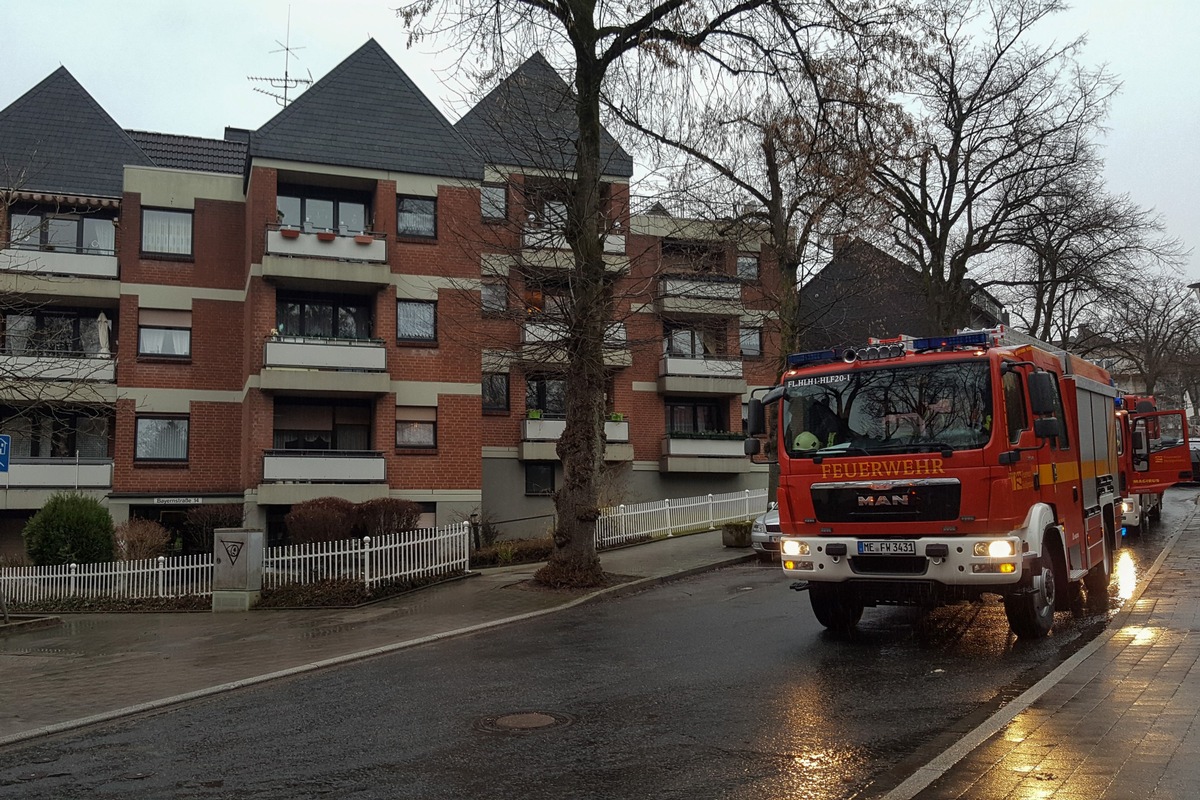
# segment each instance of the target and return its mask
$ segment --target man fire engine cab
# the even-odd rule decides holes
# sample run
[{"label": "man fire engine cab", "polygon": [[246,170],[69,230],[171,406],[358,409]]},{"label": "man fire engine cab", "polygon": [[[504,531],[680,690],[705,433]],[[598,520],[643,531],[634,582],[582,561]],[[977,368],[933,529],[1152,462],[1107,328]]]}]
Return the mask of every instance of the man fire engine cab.
[{"label": "man fire engine cab", "polygon": [[[1044,637],[1052,628],[1055,610],[1067,610],[1084,586],[1093,598],[1106,598],[1119,533],[1117,393],[1107,372],[1075,356],[1043,346],[1004,342],[1004,328],[923,339],[900,337],[840,353],[830,350],[789,355],[789,370],[763,400],[751,399],[747,431],[752,437],[765,432],[764,404],[778,404],[775,425],[780,477],[778,491],[783,571],[807,587],[814,614],[824,627],[845,631],[857,624],[865,607],[883,604],[934,605],[994,594],[1002,595],[1009,624],[1020,638]],[[1145,476],[1164,479],[1180,470],[1173,456],[1153,459],[1147,449]],[[758,453],[760,441],[749,439],[746,453]],[[1187,465],[1189,454],[1183,445],[1178,454]]]},{"label": "man fire engine cab", "polygon": [[[1130,538],[1138,537],[1149,522],[1157,520],[1161,515],[1163,491],[1177,481],[1190,479],[1190,454],[1188,464],[1184,465],[1179,457],[1181,451],[1172,449],[1180,441],[1186,446],[1187,438],[1182,420],[1186,418],[1184,410],[1157,411],[1155,397],[1125,394],[1116,399],[1117,409],[1119,464],[1119,484],[1124,535]],[[1167,458],[1178,471],[1157,468],[1151,464]]]}]

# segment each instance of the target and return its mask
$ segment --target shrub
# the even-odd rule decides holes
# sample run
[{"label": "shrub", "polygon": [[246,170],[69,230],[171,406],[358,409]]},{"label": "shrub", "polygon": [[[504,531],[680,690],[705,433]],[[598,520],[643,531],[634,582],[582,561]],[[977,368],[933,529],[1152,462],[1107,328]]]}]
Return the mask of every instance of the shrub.
[{"label": "shrub", "polygon": [[220,528],[237,528],[243,525],[243,507],[239,504],[204,504],[191,507],[186,514],[184,525],[184,553],[210,553],[213,549],[213,530]]},{"label": "shrub", "polygon": [[357,537],[368,536],[373,537],[416,529],[423,509],[418,503],[396,498],[376,498],[356,505],[353,509],[353,535]]},{"label": "shrub", "polygon": [[533,563],[547,560],[553,550],[553,540],[548,537],[535,539],[525,539],[503,540],[482,548],[473,552],[470,559],[472,567],[485,567],[524,563]]},{"label": "shrub", "polygon": [[60,493],[52,496],[24,527],[23,536],[27,553],[34,564],[39,566],[75,563],[95,563],[113,560],[114,527],[110,514],[97,499],[75,493]]},{"label": "shrub", "polygon": [[351,529],[354,518],[354,505],[351,501],[336,497],[322,497],[294,505],[284,519],[289,543],[294,544],[333,541],[350,538],[354,535]]},{"label": "shrub", "polygon": [[130,561],[153,558],[165,555],[172,538],[170,532],[160,524],[152,520],[131,518],[116,527],[114,537],[115,549],[117,560]]}]

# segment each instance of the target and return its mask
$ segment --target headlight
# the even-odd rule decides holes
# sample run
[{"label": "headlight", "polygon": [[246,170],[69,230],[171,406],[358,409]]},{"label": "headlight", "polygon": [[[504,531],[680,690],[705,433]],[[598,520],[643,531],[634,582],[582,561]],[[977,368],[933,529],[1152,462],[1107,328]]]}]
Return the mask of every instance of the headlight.
[{"label": "headlight", "polygon": [[1132,512],[1132,503],[1128,500],[1122,500],[1122,513],[1127,514]]},{"label": "headlight", "polygon": [[766,533],[766,526],[761,522],[756,520],[752,526],[752,532],[757,533]]},{"label": "headlight", "polygon": [[979,542],[974,545],[973,551],[975,556],[980,557],[988,556],[993,557],[1007,557],[1015,555],[1015,548],[1012,542],[1008,541],[993,541],[991,542]]},{"label": "headlight", "polygon": [[809,544],[806,542],[794,540],[784,540],[782,544],[782,552],[786,555],[794,556],[805,555],[809,555],[810,551]]}]

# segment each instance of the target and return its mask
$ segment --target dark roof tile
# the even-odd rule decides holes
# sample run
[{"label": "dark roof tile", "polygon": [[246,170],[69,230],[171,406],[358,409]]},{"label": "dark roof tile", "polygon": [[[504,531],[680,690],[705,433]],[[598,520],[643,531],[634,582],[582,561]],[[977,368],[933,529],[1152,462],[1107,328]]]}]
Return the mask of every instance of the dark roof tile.
[{"label": "dark roof tile", "polygon": [[244,170],[247,144],[243,142],[131,130],[127,132],[133,140],[153,161],[155,165],[168,168],[233,174],[241,174]]}]

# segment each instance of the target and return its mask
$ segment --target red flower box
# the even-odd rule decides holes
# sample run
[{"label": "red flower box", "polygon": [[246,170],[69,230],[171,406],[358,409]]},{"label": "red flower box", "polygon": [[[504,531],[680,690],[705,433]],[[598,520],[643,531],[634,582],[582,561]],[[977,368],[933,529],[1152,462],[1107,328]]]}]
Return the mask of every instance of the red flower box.
[{"label": "red flower box", "polygon": [[328,231],[317,232],[317,237],[319,241],[326,242],[331,242],[335,240],[337,236],[336,232]]},{"label": "red flower box", "polygon": [[362,245],[367,245],[372,244],[376,239],[372,236],[364,234],[358,234],[360,235],[355,235],[354,240],[357,244]]},{"label": "red flower box", "polygon": [[293,228],[281,228],[279,232],[283,238],[292,239],[298,239],[301,230]]}]

